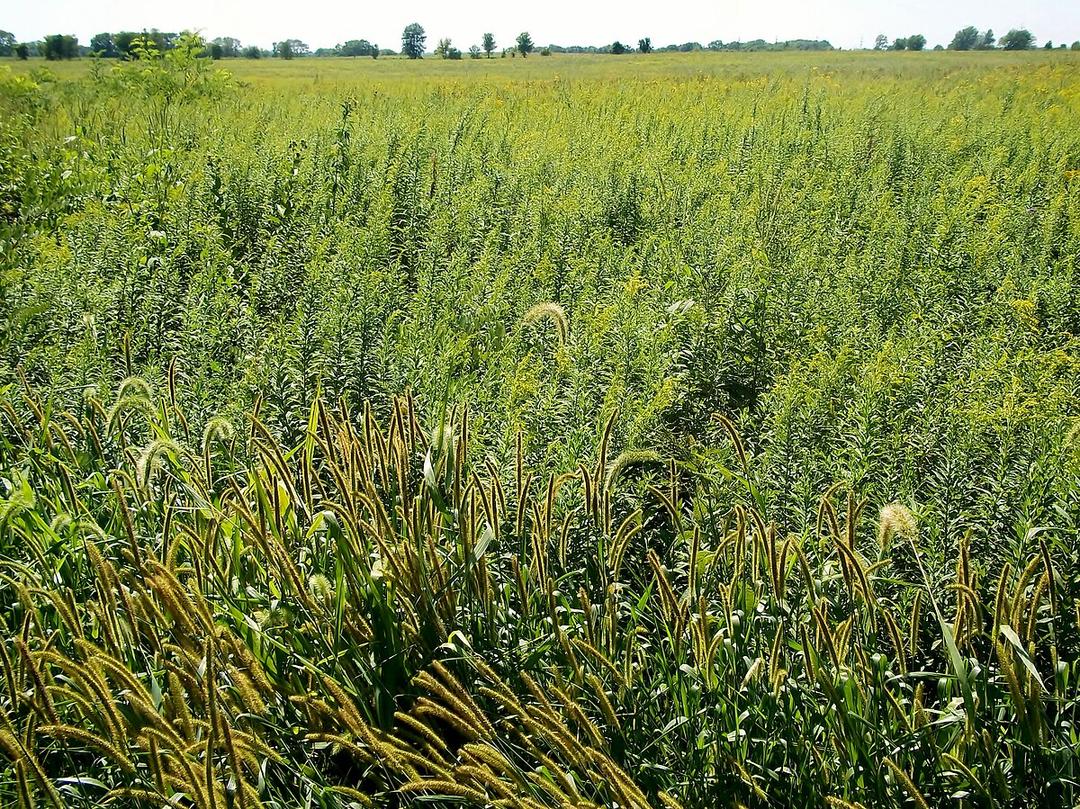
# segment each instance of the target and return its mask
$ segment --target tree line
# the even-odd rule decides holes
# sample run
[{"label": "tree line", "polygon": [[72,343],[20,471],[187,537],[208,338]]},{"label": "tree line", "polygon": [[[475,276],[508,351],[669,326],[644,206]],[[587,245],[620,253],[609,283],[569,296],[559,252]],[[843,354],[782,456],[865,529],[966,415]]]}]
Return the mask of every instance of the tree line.
[{"label": "tree line", "polygon": [[[947,49],[959,51],[1003,49],[1004,50],[1027,50],[1035,47],[1036,37],[1026,28],[1012,29],[998,40],[991,29],[980,31],[976,26],[968,26],[956,32]],[[905,50],[920,51],[926,47],[926,38],[921,34],[893,39],[891,43],[885,34],[880,34],[876,37],[874,49],[879,51],[888,50],[901,51]],[[1080,40],[1071,45],[1072,50],[1080,50]],[[1048,49],[1054,47],[1051,40],[1043,46]],[[943,50],[943,46],[937,45],[934,50]],[[1065,48],[1065,44],[1060,44],[1059,48]]]},{"label": "tree line", "polygon": [[[151,43],[160,51],[170,50],[182,34],[152,30],[103,33],[93,35],[88,46],[82,46],[74,35],[52,34],[37,42],[18,42],[10,32],[0,30],[0,57],[28,58],[32,55],[57,60],[88,56],[119,59],[134,59],[139,42]],[[541,56],[556,53],[606,53],[618,55],[631,53],[717,51],[833,50],[833,46],[826,40],[797,39],[771,43],[762,39],[727,42],[717,39],[705,45],[695,41],[654,48],[650,37],[641,37],[636,46],[618,41],[602,46],[561,46],[552,44],[540,50]],[[382,48],[366,39],[348,40],[333,47],[313,50],[300,39],[290,38],[275,42],[269,50],[255,45],[243,46],[236,37],[218,37],[206,43],[203,55],[214,59],[275,57],[289,59],[311,55],[318,56],[377,57],[399,55],[394,50]],[[998,40],[991,29],[981,31],[973,25],[957,31],[947,49],[961,51],[999,49],[1024,50],[1035,47],[1035,36],[1027,28],[1013,29]],[[403,29],[400,55],[410,59],[421,59],[426,53],[427,34],[419,23],[411,23]],[[891,40],[884,34],[878,34],[873,49],[880,51],[923,51],[927,44],[925,35],[916,34]],[[510,47],[502,49],[501,56],[527,56],[537,50],[530,34],[522,31]],[[482,33],[480,42],[468,47],[470,58],[492,57],[498,48],[493,33]],[[462,59],[464,54],[447,38],[441,38],[433,50],[435,56],[450,59]],[[1080,41],[1075,41],[1070,48],[1080,51]],[[1050,48],[1054,45],[1048,40],[1043,47]],[[944,50],[938,44],[934,50]]]}]

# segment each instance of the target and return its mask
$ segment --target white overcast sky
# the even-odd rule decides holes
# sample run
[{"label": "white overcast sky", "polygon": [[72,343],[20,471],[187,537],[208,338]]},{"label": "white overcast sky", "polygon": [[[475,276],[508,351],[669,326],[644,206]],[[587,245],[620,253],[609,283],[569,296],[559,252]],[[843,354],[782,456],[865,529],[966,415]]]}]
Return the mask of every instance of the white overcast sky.
[{"label": "white overcast sky", "polygon": [[35,40],[53,32],[75,34],[85,45],[96,32],[156,28],[169,31],[196,29],[206,37],[235,36],[244,43],[269,47],[273,41],[297,37],[314,48],[331,46],[347,39],[364,39],[398,50],[403,26],[418,21],[427,31],[429,50],[440,37],[448,36],[461,48],[478,42],[483,31],[493,31],[500,46],[509,45],[518,32],[528,30],[537,44],[607,44],[617,39],[629,43],[649,35],[656,46],[689,41],[810,38],[827,39],[840,48],[870,47],[879,32],[892,38],[922,32],[931,44],[947,44],[956,30],[967,25],[993,29],[998,36],[1015,27],[1030,28],[1040,43],[1080,40],[1080,0],[834,0],[828,3],[793,0],[661,0],[657,2],[565,0],[542,0],[536,3],[411,0],[372,2],[357,0],[182,0],[173,3],[137,0],[0,0],[0,29],[12,31],[18,40]]}]

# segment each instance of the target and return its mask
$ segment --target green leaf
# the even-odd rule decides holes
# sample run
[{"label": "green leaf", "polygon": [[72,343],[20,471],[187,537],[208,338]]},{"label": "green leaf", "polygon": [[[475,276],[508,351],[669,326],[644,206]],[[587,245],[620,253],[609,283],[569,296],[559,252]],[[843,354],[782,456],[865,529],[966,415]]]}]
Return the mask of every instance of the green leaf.
[{"label": "green leaf", "polygon": [[954,635],[951,628],[944,618],[938,606],[932,587],[922,563],[921,558],[913,540],[909,538],[909,542],[928,593],[932,608],[941,629],[948,654],[951,667],[960,684],[966,711],[970,721],[974,724],[976,717],[975,713],[976,707],[966,665],[956,644]]},{"label": "green leaf", "polygon": [[1039,684],[1041,690],[1046,691],[1045,686],[1033,662],[1024,648],[1020,639],[1014,630],[1007,624],[1000,625],[1000,632],[1010,643],[1016,651],[1025,667],[1031,674]]}]

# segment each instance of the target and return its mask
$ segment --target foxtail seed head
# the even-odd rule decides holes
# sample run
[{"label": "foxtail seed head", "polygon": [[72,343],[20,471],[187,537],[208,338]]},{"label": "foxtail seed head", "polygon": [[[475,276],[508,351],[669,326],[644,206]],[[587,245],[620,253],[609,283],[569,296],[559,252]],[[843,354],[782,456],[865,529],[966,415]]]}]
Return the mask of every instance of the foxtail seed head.
[{"label": "foxtail seed head", "polygon": [[569,336],[569,320],[563,307],[553,302],[547,302],[534,305],[526,311],[522,318],[522,324],[529,325],[544,320],[550,321],[555,327],[561,343],[565,343]]},{"label": "foxtail seed head", "polygon": [[888,550],[893,540],[897,536],[914,539],[917,533],[917,524],[914,516],[908,508],[899,503],[891,503],[882,508],[879,519],[879,543],[883,553]]}]

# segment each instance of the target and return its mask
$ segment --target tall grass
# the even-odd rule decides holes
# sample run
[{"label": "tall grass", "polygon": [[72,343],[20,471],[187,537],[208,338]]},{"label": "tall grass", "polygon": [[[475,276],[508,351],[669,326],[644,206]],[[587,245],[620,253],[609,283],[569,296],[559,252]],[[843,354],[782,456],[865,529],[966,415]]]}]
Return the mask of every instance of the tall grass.
[{"label": "tall grass", "polygon": [[900,505],[887,505],[877,526],[862,518],[868,503],[834,487],[820,501],[814,532],[787,535],[745,503],[717,509],[712,485],[676,464],[641,466],[597,448],[572,474],[537,476],[521,455],[507,467],[468,451],[469,413],[460,410],[429,429],[412,399],[395,401],[388,421],[316,401],[297,446],[280,445],[254,414],[241,426],[208,425],[205,443],[171,396],[130,384],[122,416],[91,398],[81,412],[54,412],[24,394],[7,399],[5,455],[20,470],[4,503],[2,744],[13,766],[9,800],[24,805],[92,805],[104,799],[139,805],[360,805],[441,795],[478,805],[713,805],[731,803],[940,804],[958,793],[971,806],[1069,802],[1074,799],[1077,663],[1059,656],[1060,639],[1077,637],[1076,617],[1048,544],[999,571],[986,599],[964,540],[952,576],[928,579],[916,519]]}]

